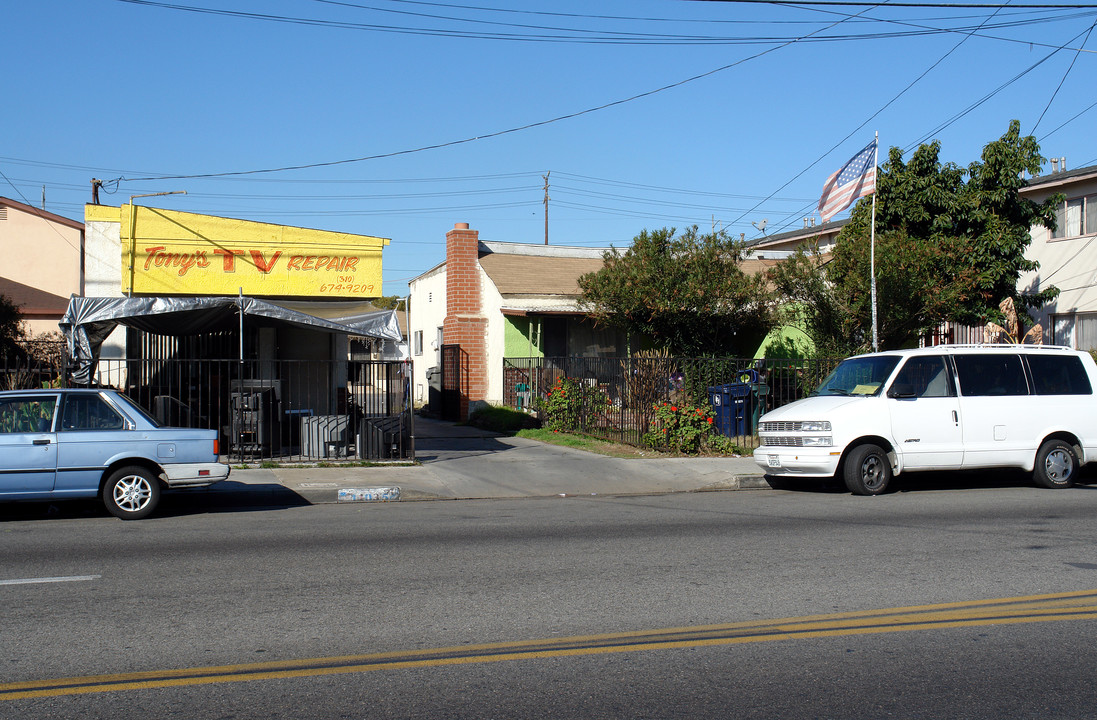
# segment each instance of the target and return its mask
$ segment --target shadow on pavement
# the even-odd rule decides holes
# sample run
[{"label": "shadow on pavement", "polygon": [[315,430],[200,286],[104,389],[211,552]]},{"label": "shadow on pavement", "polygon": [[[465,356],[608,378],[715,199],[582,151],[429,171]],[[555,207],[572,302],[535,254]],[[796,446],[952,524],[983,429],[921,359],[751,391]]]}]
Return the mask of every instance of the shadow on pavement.
[{"label": "shadow on pavement", "polygon": [[[935,492],[939,491],[1028,487],[1041,490],[1033,481],[1031,473],[1009,469],[926,472],[908,472],[892,479],[886,494],[917,492]],[[835,494],[850,494],[842,481],[831,478],[789,478],[766,476],[766,480],[772,488],[787,491]],[[1078,476],[1075,487],[1086,489],[1097,489],[1097,468],[1096,464],[1084,466]]]},{"label": "shadow on pavement", "polygon": [[278,483],[260,484],[235,482],[230,479],[218,483],[211,487],[172,491],[163,494],[160,505],[152,517],[173,517],[218,512],[247,512],[277,510],[312,505],[306,499],[291,489]]},{"label": "shadow on pavement", "polygon": [[[278,510],[311,505],[308,501],[292,490],[278,484],[261,485],[240,483],[229,480],[208,488],[169,491],[162,494],[159,506],[149,519],[188,516],[224,512],[256,512]],[[16,501],[0,503],[0,522],[78,519],[99,517],[113,520],[100,501],[94,498],[39,501]]]}]

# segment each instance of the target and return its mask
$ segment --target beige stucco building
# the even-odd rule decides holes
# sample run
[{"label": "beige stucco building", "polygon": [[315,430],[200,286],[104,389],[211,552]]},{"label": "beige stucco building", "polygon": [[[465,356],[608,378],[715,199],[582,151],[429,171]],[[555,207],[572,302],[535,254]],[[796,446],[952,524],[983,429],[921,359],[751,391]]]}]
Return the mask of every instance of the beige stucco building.
[{"label": "beige stucco building", "polygon": [[5,258],[0,271],[0,293],[8,297],[21,308],[28,333],[33,336],[58,331],[58,322],[64,314],[71,294],[82,295],[84,291],[84,224],[8,198],[0,197],[0,250]]},{"label": "beige stucco building", "polygon": [[1097,213],[1097,165],[1070,171],[1058,170],[1056,162],[1052,174],[1031,180],[1020,192],[1025,197],[1041,203],[1055,193],[1062,193],[1065,198],[1057,213],[1057,229],[1053,232],[1039,225],[1031,229],[1032,241],[1025,256],[1040,263],[1038,271],[1023,274],[1017,288],[1022,291],[1038,291],[1054,284],[1060,291],[1058,298],[1032,314],[1045,330],[1045,342],[1085,350],[1097,350]]}]

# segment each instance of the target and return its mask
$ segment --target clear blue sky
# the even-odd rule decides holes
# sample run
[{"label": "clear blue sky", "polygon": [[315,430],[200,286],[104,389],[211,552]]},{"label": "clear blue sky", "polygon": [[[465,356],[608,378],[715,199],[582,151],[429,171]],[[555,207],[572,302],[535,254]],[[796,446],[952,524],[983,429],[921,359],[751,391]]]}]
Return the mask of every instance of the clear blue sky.
[{"label": "clear blue sky", "polygon": [[[1097,164],[1097,127],[1095,5],[1053,9],[800,5],[678,0],[414,2],[410,0],[39,0],[6,4],[1,58],[5,103],[0,120],[0,194],[39,206],[45,186],[46,209],[81,221],[93,176],[108,182],[100,201],[117,206],[136,194],[184,189],[188,195],[143,200],[157,207],[392,238],[384,254],[384,294],[405,295],[408,280],[444,260],[444,234],[457,222],[468,222],[485,240],[544,243],[543,174],[550,173],[549,231],[551,244],[623,248],[644,228],[718,225],[750,239],[760,236],[752,224],[768,218],[768,234],[800,226],[814,210],[824,179],[880,132],[881,160],[892,145],[908,152],[928,138],[942,142],[942,159],[967,165],[1016,118],[1049,157],[1066,157],[1068,169]],[[295,170],[214,178],[138,179],[262,170],[366,158],[373,159]]]}]

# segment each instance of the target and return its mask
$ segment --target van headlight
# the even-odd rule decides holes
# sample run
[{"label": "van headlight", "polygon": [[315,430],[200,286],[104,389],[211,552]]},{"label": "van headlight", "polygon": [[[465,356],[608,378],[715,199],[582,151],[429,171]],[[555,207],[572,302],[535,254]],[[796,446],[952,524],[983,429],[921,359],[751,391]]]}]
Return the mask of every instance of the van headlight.
[{"label": "van headlight", "polygon": [[803,421],[801,424],[801,430],[807,432],[829,432],[832,430],[830,421]]},{"label": "van headlight", "polygon": [[803,447],[828,447],[833,445],[831,436],[803,436],[801,440]]}]

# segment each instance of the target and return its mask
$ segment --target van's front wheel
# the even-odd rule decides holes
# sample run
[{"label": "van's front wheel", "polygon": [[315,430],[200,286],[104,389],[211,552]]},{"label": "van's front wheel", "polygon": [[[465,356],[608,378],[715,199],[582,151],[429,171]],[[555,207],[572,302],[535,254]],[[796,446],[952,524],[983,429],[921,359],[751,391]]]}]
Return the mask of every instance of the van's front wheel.
[{"label": "van's front wheel", "polygon": [[1055,439],[1044,442],[1037,453],[1034,471],[1034,480],[1040,486],[1053,489],[1067,488],[1073,485],[1078,464],[1073,448],[1065,441]]},{"label": "van's front wheel", "polygon": [[843,464],[843,475],[846,486],[850,492],[859,495],[877,495],[886,491],[892,476],[890,462],[885,450],[874,444],[863,444],[852,449]]}]

